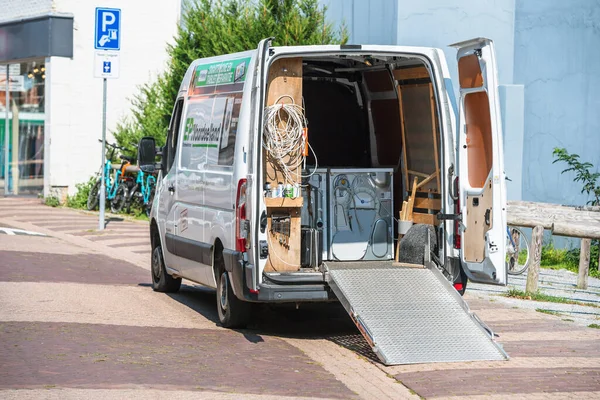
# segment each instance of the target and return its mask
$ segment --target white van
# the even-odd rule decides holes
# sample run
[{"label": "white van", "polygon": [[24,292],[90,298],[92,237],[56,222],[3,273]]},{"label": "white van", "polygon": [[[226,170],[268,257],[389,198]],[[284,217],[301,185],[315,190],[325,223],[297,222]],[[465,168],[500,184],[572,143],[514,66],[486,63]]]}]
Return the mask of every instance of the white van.
[{"label": "white van", "polygon": [[[168,293],[179,290],[182,278],[217,289],[217,306],[221,324],[226,327],[243,327],[249,320],[251,302],[310,302],[333,301],[378,284],[391,282],[382,271],[428,264],[441,271],[453,293],[464,291],[467,280],[506,285],[505,249],[506,211],[501,122],[493,41],[481,38],[457,43],[460,95],[456,100],[443,52],[436,48],[366,45],[340,45],[272,47],[270,38],[262,41],[255,50],[196,60],[190,65],[180,86],[162,155],[150,223],[153,289]],[[140,166],[152,166],[157,154],[152,137],[140,141]],[[344,287],[331,272],[335,270],[376,271]]]}]

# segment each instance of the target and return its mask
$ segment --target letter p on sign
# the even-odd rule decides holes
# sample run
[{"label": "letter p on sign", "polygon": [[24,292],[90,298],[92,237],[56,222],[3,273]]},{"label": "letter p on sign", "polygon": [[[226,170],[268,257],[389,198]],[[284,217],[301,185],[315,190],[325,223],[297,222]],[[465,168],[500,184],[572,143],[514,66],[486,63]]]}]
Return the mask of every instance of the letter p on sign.
[{"label": "letter p on sign", "polygon": [[102,32],[106,32],[108,27],[114,24],[116,20],[115,14],[111,12],[105,12],[103,13],[102,14]]}]

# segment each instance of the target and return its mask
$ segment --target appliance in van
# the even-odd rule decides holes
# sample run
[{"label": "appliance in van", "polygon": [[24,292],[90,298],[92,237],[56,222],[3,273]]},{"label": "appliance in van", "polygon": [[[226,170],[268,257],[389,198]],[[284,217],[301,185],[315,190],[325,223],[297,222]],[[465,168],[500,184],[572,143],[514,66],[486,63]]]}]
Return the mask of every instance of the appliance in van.
[{"label": "appliance in van", "polygon": [[393,170],[381,168],[379,169],[331,169],[329,173],[329,205],[330,209],[329,228],[329,255],[328,259],[344,261],[373,260],[388,260],[393,258]]},{"label": "appliance in van", "polygon": [[303,179],[301,193],[304,200],[301,212],[302,235],[301,240],[301,266],[317,269],[321,265],[322,261],[329,259],[328,228],[329,203],[328,202],[328,169],[309,167],[305,170],[310,171],[307,177]]}]

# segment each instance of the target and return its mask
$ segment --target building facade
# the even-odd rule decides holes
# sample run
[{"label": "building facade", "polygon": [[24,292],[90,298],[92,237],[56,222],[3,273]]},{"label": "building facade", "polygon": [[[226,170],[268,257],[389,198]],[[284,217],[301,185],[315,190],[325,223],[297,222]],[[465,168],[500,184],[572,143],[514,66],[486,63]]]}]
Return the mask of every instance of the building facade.
[{"label": "building facade", "polygon": [[[127,116],[130,109],[130,100],[139,85],[149,81],[166,68],[166,44],[176,35],[181,9],[180,1],[161,2],[160,8],[142,0],[117,1],[105,0],[100,3],[87,0],[0,0],[0,103],[0,148],[2,159],[0,170],[0,194],[41,194],[61,197],[75,191],[75,184],[86,180],[101,167],[101,146],[97,139],[101,138],[102,106],[102,79],[94,78],[94,28],[96,7],[120,8],[122,17],[121,28],[120,78],[108,80],[107,101],[107,129],[110,133],[121,119]],[[6,99],[6,76],[8,70],[8,105]]]},{"label": "building facade", "polygon": [[[444,49],[452,76],[456,78],[455,50],[447,45],[469,38],[482,36],[493,39],[496,46],[503,117],[506,172],[511,181],[507,182],[509,198],[567,204],[582,204],[589,200],[571,174],[560,174],[564,166],[552,163],[553,147],[564,147],[596,165],[600,165],[600,101],[596,95],[600,90],[600,37],[600,0],[430,0],[418,2],[405,0],[319,0],[328,8],[327,15],[330,22],[346,24],[351,43],[430,46]],[[120,78],[108,82],[107,126],[109,133],[130,110],[130,100],[138,85],[148,82],[167,66],[166,45],[176,33],[182,10],[180,1],[163,2],[159,8],[141,0],[106,0],[100,4],[86,0],[0,0],[0,151],[2,158],[0,169],[0,195],[7,186],[12,194],[42,194],[74,192],[76,183],[83,182],[100,168],[101,150],[97,139],[101,137],[102,81],[93,76],[94,45],[94,15],[96,6],[121,8],[123,23]],[[5,83],[8,70],[10,102],[6,105]]]},{"label": "building facade", "polygon": [[566,166],[553,163],[552,149],[556,147],[564,147],[570,152],[579,154],[583,160],[593,163],[595,172],[600,166],[600,99],[596,94],[600,92],[600,53],[593,49],[600,49],[600,1],[596,0],[435,0],[418,1],[398,0],[321,0],[322,4],[327,6],[329,19],[338,23],[345,22],[352,43],[371,44],[396,44],[438,47],[444,50],[453,79],[456,83],[456,52],[449,44],[475,37],[486,37],[494,40],[496,47],[503,117],[506,174],[512,180],[507,182],[508,198],[563,204],[585,204],[589,196],[580,193],[581,185],[573,181],[573,174],[560,174]]}]

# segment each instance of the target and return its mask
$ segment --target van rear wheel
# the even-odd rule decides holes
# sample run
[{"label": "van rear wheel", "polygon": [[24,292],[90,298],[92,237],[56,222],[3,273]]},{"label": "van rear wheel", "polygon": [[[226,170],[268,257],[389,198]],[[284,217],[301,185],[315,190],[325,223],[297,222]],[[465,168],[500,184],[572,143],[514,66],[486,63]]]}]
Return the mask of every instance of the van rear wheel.
[{"label": "van rear wheel", "polygon": [[228,273],[222,264],[217,269],[218,276],[216,276],[217,284],[217,309],[220,322],[224,328],[244,328],[248,323],[250,319],[251,308],[251,304],[247,302],[238,299],[233,292]]}]

